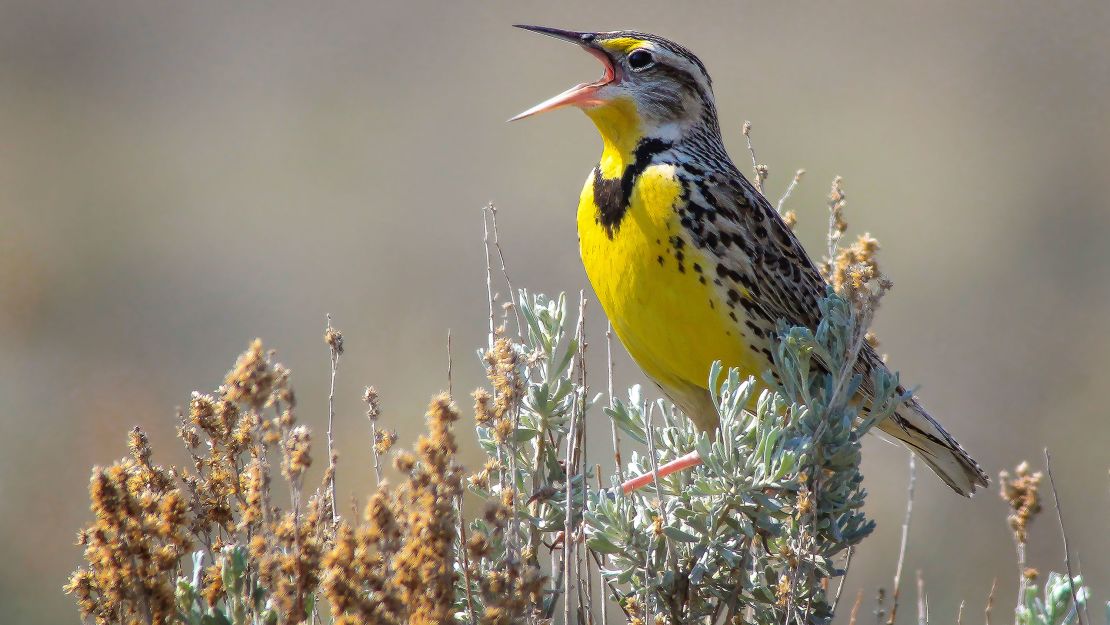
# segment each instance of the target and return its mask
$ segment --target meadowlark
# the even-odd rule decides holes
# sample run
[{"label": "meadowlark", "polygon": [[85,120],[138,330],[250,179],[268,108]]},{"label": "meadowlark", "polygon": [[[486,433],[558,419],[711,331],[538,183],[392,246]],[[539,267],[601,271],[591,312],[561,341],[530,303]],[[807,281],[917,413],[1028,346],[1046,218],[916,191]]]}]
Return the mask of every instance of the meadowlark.
[{"label": "meadowlark", "polygon": [[[581,192],[577,214],[580,254],[589,278],[614,330],[631,356],[667,397],[703,430],[715,428],[718,419],[708,387],[709,368],[715,360],[755,376],[770,367],[777,320],[814,329],[820,320],[818,302],[826,293],[826,282],[787,224],[730,160],[723,145],[710,79],[703,63],[687,49],[659,36],[631,31],[588,33],[533,26],[518,27],[576,43],[603,63],[605,73],[598,81],[580,84],[516,116],[514,120],[566,106],[578,106],[593,120],[601,135],[604,150]],[[970,496],[976,487],[988,485],[988,477],[952,436],[913,398],[878,426],[913,450],[956,492]],[[865,345],[856,368],[863,374],[862,395],[871,394],[870,372],[886,367],[874,349]],[[690,457],[673,468],[697,463]]]}]

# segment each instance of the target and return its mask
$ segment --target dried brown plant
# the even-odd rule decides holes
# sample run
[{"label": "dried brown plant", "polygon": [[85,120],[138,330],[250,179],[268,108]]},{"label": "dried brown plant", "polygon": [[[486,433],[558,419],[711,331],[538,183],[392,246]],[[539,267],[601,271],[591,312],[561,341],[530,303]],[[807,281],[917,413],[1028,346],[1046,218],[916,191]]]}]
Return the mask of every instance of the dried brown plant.
[{"label": "dried brown plant", "polygon": [[1024,545],[1028,539],[1028,525],[1041,509],[1039,490],[1043,476],[1041,472],[1031,472],[1028,462],[1023,462],[1015,468],[1013,475],[1007,470],[1000,471],[1000,496],[1009,506],[1011,511],[1007,519],[1016,543]]}]

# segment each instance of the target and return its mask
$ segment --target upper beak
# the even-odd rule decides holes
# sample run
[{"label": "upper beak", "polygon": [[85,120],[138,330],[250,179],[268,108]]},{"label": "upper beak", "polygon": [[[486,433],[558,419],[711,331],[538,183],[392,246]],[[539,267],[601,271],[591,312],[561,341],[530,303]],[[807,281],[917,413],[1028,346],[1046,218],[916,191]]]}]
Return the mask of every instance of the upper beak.
[{"label": "upper beak", "polygon": [[565,30],[539,26],[523,25],[514,26],[578,44],[585,50],[602,61],[605,71],[603,77],[595,82],[579,84],[515,116],[507,121],[514,121],[540,113],[569,105],[584,106],[595,106],[604,102],[595,95],[600,88],[614,81],[616,77],[612,59],[594,42],[598,34]]}]

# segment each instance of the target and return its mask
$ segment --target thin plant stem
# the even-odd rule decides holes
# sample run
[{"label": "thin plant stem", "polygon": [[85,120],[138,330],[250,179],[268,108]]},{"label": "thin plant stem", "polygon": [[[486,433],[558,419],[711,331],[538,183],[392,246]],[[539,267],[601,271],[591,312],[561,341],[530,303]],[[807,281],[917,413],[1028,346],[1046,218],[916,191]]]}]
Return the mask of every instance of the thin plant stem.
[{"label": "thin plant stem", "polygon": [[916,572],[917,596],[917,605],[918,625],[928,625],[929,618],[928,613],[928,600],[924,590],[924,583],[921,571],[919,568]]},{"label": "thin plant stem", "polygon": [[752,160],[753,168],[753,177],[755,186],[758,192],[764,194],[764,183],[766,179],[766,168],[761,168],[758,162],[751,139],[751,125],[750,121],[745,121],[742,128],[742,132],[746,140],[748,149]]},{"label": "thin plant stem", "polygon": [[465,593],[467,605],[468,620],[471,625],[476,625],[477,621],[474,608],[472,593],[472,580],[467,543],[466,522],[462,513],[462,495],[460,494],[456,503],[458,511],[460,543],[460,550],[463,561],[463,569]]},{"label": "thin plant stem", "polygon": [[571,611],[570,596],[571,554],[571,543],[576,540],[573,536],[572,518],[573,502],[572,490],[573,454],[573,442],[577,433],[578,422],[576,415],[571,418],[570,428],[567,439],[567,446],[565,454],[565,469],[566,473],[565,486],[565,496],[566,506],[564,522],[563,538],[562,584],[564,591],[564,623],[571,623],[570,617]]},{"label": "thin plant stem", "polygon": [[[1087,625],[1090,619],[1086,611],[1085,605],[1081,608],[1075,586],[1075,575],[1072,567],[1068,542],[1057,491],[1054,480],[1051,464],[1051,456],[1047,447],[1043,449],[1046,462],[1046,469],[1060,528],[1065,556],[1065,563],[1068,575],[1069,589],[1079,625]],[[1085,622],[1083,616],[1087,617]]]},{"label": "thin plant stem", "polygon": [[492,350],[494,337],[494,297],[492,287],[492,262],[490,250],[490,246],[489,225],[487,217],[488,206],[483,208],[483,241],[485,257],[487,299],[488,305],[488,342],[487,347]]},{"label": "thin plant stem", "polygon": [[892,604],[887,624],[891,625],[895,624],[900,593],[900,585],[907,546],[909,529],[912,518],[916,475],[915,455],[911,451],[909,459],[909,477],[907,489],[907,502],[902,531],[899,555],[893,581]]},{"label": "thin plant stem", "polygon": [[991,619],[992,611],[997,585],[997,577],[992,581],[992,585],[987,600],[984,612],[985,625],[991,625]]},{"label": "thin plant stem", "polygon": [[523,324],[517,306],[517,293],[513,286],[508,273],[504,255],[499,240],[499,230],[497,220],[497,208],[491,201],[486,208],[491,217],[493,237],[493,244],[499,260],[501,272],[505,279],[507,287],[509,291],[509,298],[512,305],[518,331],[518,338],[523,337]]},{"label": "thin plant stem", "polygon": [[[612,324],[608,323],[606,333],[607,367],[609,404],[611,409],[615,407],[614,382],[614,365],[612,347]],[[619,429],[615,421],[611,419],[612,435],[612,440],[614,452],[615,467],[618,483],[624,483],[622,466],[621,443]]]},{"label": "thin plant stem", "polygon": [[805,173],[805,169],[798,169],[785,191],[778,201],[776,207],[777,212],[781,214],[786,203],[801,180]]},{"label": "thin plant stem", "polygon": [[335,471],[336,467],[333,436],[335,411],[335,389],[338,365],[342,351],[342,339],[337,343],[331,339],[333,332],[331,315],[327,313],[327,326],[325,335],[328,339],[330,355],[330,385],[328,407],[329,411],[327,435],[327,444],[329,463],[328,469],[329,475],[328,491],[332,514],[332,522],[337,523],[339,519],[336,498],[336,482]]},{"label": "thin plant stem", "polygon": [[[585,477],[587,462],[587,423],[585,415],[588,392],[586,386],[586,353],[587,345],[585,333],[586,311],[586,300],[584,291],[580,290],[578,322],[576,330],[577,348],[576,357],[578,361],[577,371],[578,381],[576,408],[578,427],[577,436],[574,440],[575,450],[573,471],[582,475],[581,502],[581,510],[585,511],[587,484]],[[585,601],[583,597],[583,580],[580,542],[577,538],[574,542],[575,573],[580,617],[584,609],[587,622],[592,623],[592,610],[590,606],[590,587],[588,569],[585,581]],[[568,508],[574,502],[568,497]]]},{"label": "thin plant stem", "polygon": [[840,578],[831,608],[832,613],[835,614],[848,574],[854,550],[854,546],[849,546],[846,551],[846,559],[843,573]]}]

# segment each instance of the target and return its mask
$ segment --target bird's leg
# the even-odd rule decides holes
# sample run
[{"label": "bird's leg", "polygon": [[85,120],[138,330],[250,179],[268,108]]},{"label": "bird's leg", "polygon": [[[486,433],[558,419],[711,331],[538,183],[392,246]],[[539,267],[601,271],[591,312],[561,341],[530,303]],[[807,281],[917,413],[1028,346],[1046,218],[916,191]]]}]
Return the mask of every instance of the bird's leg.
[{"label": "bird's leg", "polygon": [[660,466],[657,471],[650,472],[624,482],[621,487],[624,494],[628,494],[637,489],[642,487],[651,482],[657,477],[661,478],[676,472],[699,465],[703,462],[697,452],[693,451],[677,459]]}]

